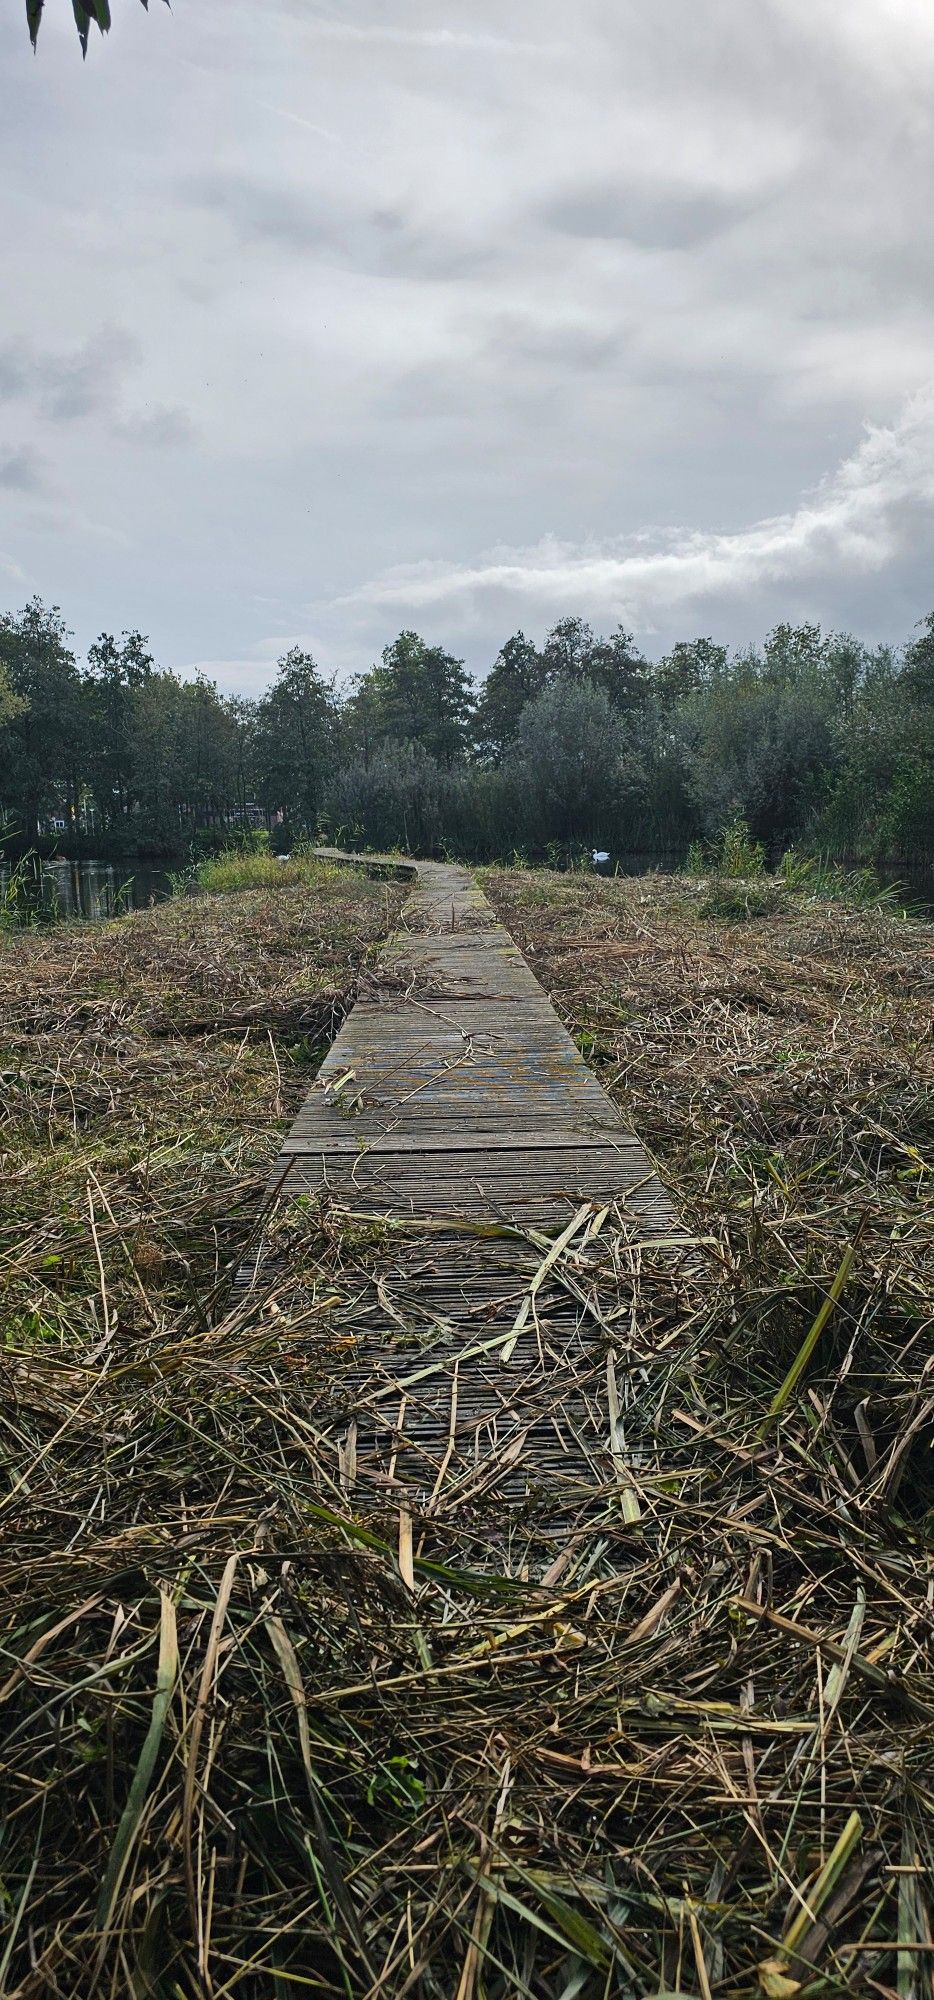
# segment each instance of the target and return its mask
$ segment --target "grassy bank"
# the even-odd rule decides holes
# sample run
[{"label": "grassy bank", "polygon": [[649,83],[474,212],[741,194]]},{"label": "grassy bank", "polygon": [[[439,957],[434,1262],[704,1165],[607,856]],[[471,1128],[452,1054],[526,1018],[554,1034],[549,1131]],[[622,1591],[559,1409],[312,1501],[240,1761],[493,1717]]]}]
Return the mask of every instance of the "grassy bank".
[{"label": "grassy bank", "polygon": [[241,850],[228,850],[200,862],[193,875],[197,886],[209,893],[229,894],[249,889],[269,889],[315,887],[320,878],[321,863],[310,854],[281,856],[264,849],[259,851]]},{"label": "grassy bank", "polygon": [[406,1547],[397,1494],[353,1495],[328,1477],[318,1428],[352,1407],[355,1309],[387,1347],[443,1348],[443,1329],[409,1324],[392,1233],[331,1208],[290,1208],[267,1223],[272,1254],[251,1288],[234,1289],[280,1130],[307,1086],[318,1043],[396,907],[396,887],[325,869],[301,886],[185,900],[98,930],[57,931],[2,946],[4,1167],[13,1206],[3,1240],[6,1299],[3,1606],[2,1990],[25,2000],[61,1995],[258,2000],[311,1993],[455,2000],[600,2000],[677,1993],[722,2000],[848,1992],[918,2000],[930,1990],[931,1562],[930,1002],[934,929],[785,892],[766,916],[718,916],[706,885],[489,871],[486,886],[580,1044],[644,1139],[707,1246],[691,1283],[665,1287],[629,1240],[624,1206],[608,1217],[587,1257],[554,1264],[593,1331],[592,1399],[619,1396],[613,1451],[562,1496],[574,1527],[556,1540],[534,1494],[508,1531],[495,1492],[449,1515],[419,1495]]}]

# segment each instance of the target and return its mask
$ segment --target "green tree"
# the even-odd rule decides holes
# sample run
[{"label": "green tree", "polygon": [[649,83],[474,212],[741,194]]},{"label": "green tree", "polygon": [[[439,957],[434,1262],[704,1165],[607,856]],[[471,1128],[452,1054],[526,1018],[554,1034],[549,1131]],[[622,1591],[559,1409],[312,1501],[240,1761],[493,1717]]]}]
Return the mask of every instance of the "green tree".
[{"label": "green tree", "polygon": [[704,832],[713,837],[739,812],[755,837],[774,850],[800,839],[813,818],[841,759],[836,697],[829,677],[816,666],[813,655],[793,642],[775,646],[764,661],[748,650],[735,656],[727,669],[686,699],[678,712],[675,727],[687,767],[689,788]]},{"label": "green tree", "polygon": [[359,761],[365,769],[384,739],[383,714],[377,677],[379,670],[374,668],[368,672],[355,675],[351,681],[347,695],[339,709],[339,747],[342,760],[349,763]]},{"label": "green tree", "polygon": [[228,718],[232,763],[232,788],[231,798],[235,800],[242,821],[246,819],[246,807],[252,796],[257,722],[257,703],[249,697],[231,697],[224,704]]},{"label": "green tree", "polygon": [[474,740],[481,757],[498,765],[514,740],[521,714],[527,703],[541,693],[547,683],[548,670],[540,653],[521,630],[505,642],[481,688],[474,717]]},{"label": "green tree", "polygon": [[864,652],[843,735],[841,769],[835,774],[817,822],[815,837],[821,844],[842,855],[900,866],[929,865],[934,851],[934,614],[928,615],[900,661],[887,646]]},{"label": "green tree", "polygon": [[315,833],[325,777],[332,763],[337,734],[337,714],[334,693],[323,678],[311,655],[295,647],[279,661],[276,681],[256,706],[254,759],[259,795],[269,812],[283,811],[298,828],[310,834]]},{"label": "green tree", "polygon": [[934,613],[930,613],[920,622],[918,638],[911,642],[905,651],[902,681],[911,701],[922,710],[934,710]]},{"label": "green tree", "polygon": [[5,667],[0,663],[0,729],[24,713],[27,705],[24,699],[16,693]]},{"label": "green tree", "polygon": [[135,690],[134,709],[136,724],[133,775],[137,835],[147,844],[166,851],[176,847],[191,818],[186,812],[188,705],[184,684],[171,672],[154,672]]},{"label": "green tree", "polygon": [[181,683],[184,729],[179,776],[183,811],[195,826],[211,826],[227,819],[235,798],[236,730],[229,706],[219,695],[216,684],[199,674],[194,680]]},{"label": "green tree", "polygon": [[18,712],[9,718],[0,740],[0,801],[28,839],[36,839],[49,812],[62,809],[78,817],[87,734],[81,686],[66,627],[58,607],[46,607],[37,596],[17,615],[0,617],[0,669],[18,704]]},{"label": "green tree", "polygon": [[764,682],[777,686],[787,686],[808,679],[813,681],[821,676],[826,664],[827,644],[819,625],[807,623],[797,626],[784,622],[777,625],[767,636],[763,650],[761,675]]},{"label": "green tree", "polygon": [[652,675],[653,690],[662,712],[666,714],[726,672],[728,661],[727,649],[706,636],[689,641],[679,641],[657,662]]},{"label": "green tree", "polygon": [[381,666],[373,668],[356,689],[356,697],[364,707],[375,742],[402,741],[416,743],[440,764],[450,766],[463,755],[468,742],[474,700],[472,683],[463,662],[440,648],[429,646],[417,633],[405,629],[383,652]]},{"label": "green tree", "polygon": [[103,632],[89,649],[85,686],[89,739],[86,772],[105,830],[128,820],[135,807],[133,779],[139,738],[138,692],[153,674],[154,662],[147,639],[139,632],[124,632],[120,641]]},{"label": "green tree", "polygon": [[848,633],[832,634],[826,645],[824,659],[825,669],[839,705],[840,720],[845,724],[849,723],[855,712],[861,690],[865,682],[870,655],[860,641]]},{"label": "green tree", "polygon": [[604,688],[559,675],[522,712],[509,765],[527,800],[530,830],[538,840],[610,842],[618,808],[625,741],[622,725]]},{"label": "green tree", "polygon": [[616,713],[635,714],[644,707],[648,697],[650,672],[646,661],[635,647],[633,636],[620,627],[608,638],[598,637],[584,620],[574,617],[559,621],[547,635],[542,656],[547,680],[586,681],[603,689]]}]

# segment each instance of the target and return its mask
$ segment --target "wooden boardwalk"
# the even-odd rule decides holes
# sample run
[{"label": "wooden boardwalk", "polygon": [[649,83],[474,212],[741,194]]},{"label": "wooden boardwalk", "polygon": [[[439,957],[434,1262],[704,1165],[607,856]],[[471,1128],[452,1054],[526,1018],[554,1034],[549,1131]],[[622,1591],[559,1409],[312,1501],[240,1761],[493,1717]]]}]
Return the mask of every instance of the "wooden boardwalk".
[{"label": "wooden boardwalk", "polygon": [[[438,1513],[479,1497],[542,1493],[560,1472],[603,1482],[620,1456],[621,1419],[613,1376],[614,1323],[631,1317],[654,1277],[670,1288],[693,1264],[690,1245],[648,1156],[583,1060],[523,957],[464,867],[420,863],[400,929],[382,957],[380,975],[348,1016],[284,1145],[275,1177],[286,1202],[302,1194],[343,1217],[348,1241],[381,1243],[380,1256],[358,1259],[336,1320],[353,1355],[336,1368],[320,1415],[322,1444],[334,1453],[331,1475],[346,1491],[368,1481],[410,1494],[414,1505]],[[592,1276],[612,1240],[613,1298]]]}]

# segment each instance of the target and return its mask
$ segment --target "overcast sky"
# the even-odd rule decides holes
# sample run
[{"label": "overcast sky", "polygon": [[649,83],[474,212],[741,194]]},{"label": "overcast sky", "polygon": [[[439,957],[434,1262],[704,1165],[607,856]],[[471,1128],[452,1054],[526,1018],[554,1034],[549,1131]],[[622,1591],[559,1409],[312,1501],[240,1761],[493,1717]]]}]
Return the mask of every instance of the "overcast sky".
[{"label": "overcast sky", "polygon": [[0,71],[2,313],[0,317],[0,609],[14,609],[34,592],[61,604],[82,651],[101,628],[143,627],[163,666],[210,671],[227,690],[256,692],[291,642],[309,646],[327,671],[365,667],[403,624],[459,651],[481,672],[517,625],[538,638],[560,614],[631,627],[652,657],[694,632],[743,643],[785,615],[900,641],[934,604],[930,551],[934,504],[934,4],[917,0],[511,0],[174,0],[174,9],[112,0],[115,27],[82,64],[67,0],[49,0],[36,58],[15,0],[4,8]]}]

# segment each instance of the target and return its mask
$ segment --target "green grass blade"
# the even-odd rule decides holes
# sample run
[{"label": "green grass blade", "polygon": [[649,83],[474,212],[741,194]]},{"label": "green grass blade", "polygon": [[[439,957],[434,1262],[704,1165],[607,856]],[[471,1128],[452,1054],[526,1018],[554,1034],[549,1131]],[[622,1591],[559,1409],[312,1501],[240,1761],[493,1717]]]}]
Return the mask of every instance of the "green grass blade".
[{"label": "green grass blade", "polygon": [[847,1284],[854,1260],[860,1232],[858,1230],[852,1243],[847,1246],[829,1291],[780,1387],[773,1400],[759,1434],[763,1435],[769,1424],[780,1415],[793,1393]]},{"label": "green grass blade", "polygon": [[151,1782],[179,1669],[179,1658],[175,1604],[164,1590],[161,1594],[160,1619],[160,1645],[156,1687],[150,1723],[111,1852],[101,1889],[97,1909],[98,1923],[106,1931],[127,1864]]}]

